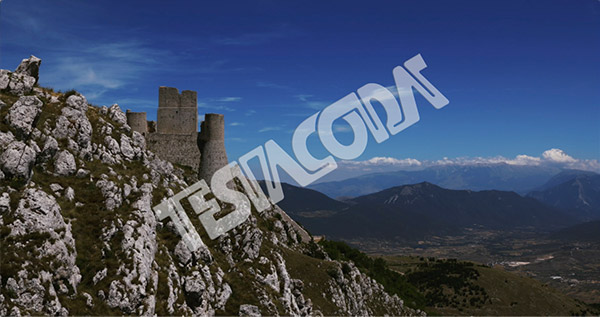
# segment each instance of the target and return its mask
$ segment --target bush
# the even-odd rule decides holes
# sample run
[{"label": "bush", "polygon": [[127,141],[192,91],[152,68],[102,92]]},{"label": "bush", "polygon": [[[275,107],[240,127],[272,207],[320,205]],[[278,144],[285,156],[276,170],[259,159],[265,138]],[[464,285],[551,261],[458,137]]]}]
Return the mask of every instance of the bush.
[{"label": "bush", "polygon": [[64,93],[63,97],[65,101],[71,96],[74,95],[79,94],[73,89],[71,89]]}]

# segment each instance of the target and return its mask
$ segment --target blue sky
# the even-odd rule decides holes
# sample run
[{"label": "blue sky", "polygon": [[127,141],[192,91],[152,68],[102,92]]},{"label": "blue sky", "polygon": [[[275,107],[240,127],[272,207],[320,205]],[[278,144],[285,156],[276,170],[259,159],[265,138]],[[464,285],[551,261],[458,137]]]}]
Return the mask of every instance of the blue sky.
[{"label": "blue sky", "polygon": [[308,116],[370,82],[393,85],[392,68],[420,53],[429,67],[422,72],[451,102],[444,109],[436,110],[422,98],[417,98],[422,121],[379,145],[371,139],[366,151],[358,160],[368,160],[374,157],[407,158],[430,161],[461,157],[499,157],[514,158],[518,155],[541,157],[543,152],[553,148],[560,149],[577,159],[598,160],[600,156],[600,6],[599,0],[553,1],[316,1],[229,1],[207,4],[196,1],[51,1],[3,0],[0,5],[0,69],[14,69],[22,59],[33,54],[43,59],[40,84],[63,90],[78,89],[95,105],[119,104],[122,108],[148,112],[149,119],[155,119],[159,85],[197,90],[201,114],[208,112],[224,113],[227,122],[226,141],[229,158],[234,159],[272,138],[289,151],[293,129]]}]

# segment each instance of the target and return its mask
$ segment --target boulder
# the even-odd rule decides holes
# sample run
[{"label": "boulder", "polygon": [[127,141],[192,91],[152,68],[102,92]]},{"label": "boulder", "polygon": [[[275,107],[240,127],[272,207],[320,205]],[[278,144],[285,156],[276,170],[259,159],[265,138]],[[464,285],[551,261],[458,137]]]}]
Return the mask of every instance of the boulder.
[{"label": "boulder", "polygon": [[3,90],[7,89],[10,81],[10,76],[11,72],[7,70],[2,69],[1,71],[0,69],[0,90]]},{"label": "boulder", "polygon": [[239,316],[259,317],[262,316],[258,307],[254,305],[246,304],[242,304],[244,305],[240,305],[239,312]]},{"label": "boulder", "polygon": [[43,102],[34,96],[21,96],[11,107],[8,114],[7,119],[9,125],[16,130],[18,136],[25,139],[32,131],[34,122],[41,112]]},{"label": "boulder", "polygon": [[32,55],[28,58],[22,60],[20,64],[15,71],[15,73],[19,74],[23,74],[34,78],[36,84],[39,79],[39,71],[41,63],[41,59],[38,58]]},{"label": "boulder", "polygon": [[127,125],[127,119],[126,115],[121,109],[118,104],[113,104],[108,110],[108,114],[111,119],[117,123],[121,125]]},{"label": "boulder", "polygon": [[34,148],[20,141],[14,141],[8,145],[4,152],[0,156],[0,166],[5,174],[12,176],[29,178],[32,166],[35,161],[37,153]]},{"label": "boulder", "polygon": [[64,151],[59,152],[56,158],[54,166],[55,170],[55,173],[62,176],[66,176],[74,174],[76,170],[76,164],[74,156],[67,150],[62,150]]}]

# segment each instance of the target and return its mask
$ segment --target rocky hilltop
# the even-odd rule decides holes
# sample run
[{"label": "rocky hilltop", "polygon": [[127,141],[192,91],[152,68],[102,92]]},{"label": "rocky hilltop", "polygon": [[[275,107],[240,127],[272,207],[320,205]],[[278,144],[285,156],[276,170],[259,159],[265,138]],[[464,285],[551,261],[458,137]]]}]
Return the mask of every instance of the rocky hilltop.
[{"label": "rocky hilltop", "polygon": [[388,294],[381,285],[357,269],[351,262],[333,261],[325,254],[319,258],[309,256],[316,251],[323,252],[319,245],[300,242],[293,222],[277,206],[260,214],[254,212],[244,224],[215,240],[209,240],[195,217],[190,217],[209,248],[192,253],[185,247],[171,222],[158,222],[151,208],[167,197],[182,190],[195,181],[195,173],[162,160],[146,148],[144,137],[127,126],[126,115],[118,105],[97,107],[89,104],[84,96],[74,91],[58,92],[37,86],[40,59],[33,57],[24,60],[15,71],[0,70],[0,259],[0,315],[111,315],[120,314],[161,315],[403,315],[423,314],[406,306],[399,297]]}]

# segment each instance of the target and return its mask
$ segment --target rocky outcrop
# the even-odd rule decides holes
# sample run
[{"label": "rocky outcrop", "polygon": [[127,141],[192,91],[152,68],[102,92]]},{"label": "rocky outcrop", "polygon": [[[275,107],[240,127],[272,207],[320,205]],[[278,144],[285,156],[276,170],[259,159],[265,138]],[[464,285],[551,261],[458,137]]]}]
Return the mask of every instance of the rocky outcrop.
[{"label": "rocky outcrop", "polygon": [[0,70],[0,90],[9,93],[17,95],[22,95],[31,92],[38,79],[41,60],[34,56],[32,56],[28,59],[24,59],[14,72],[11,72],[7,70]]},{"label": "rocky outcrop", "polygon": [[[152,206],[187,187],[196,179],[195,173],[180,169],[147,150],[144,136],[126,126],[126,116],[118,105],[98,108],[90,106],[84,96],[76,93],[62,94],[34,86],[41,62],[33,57],[21,64],[15,72],[0,71],[0,98],[4,105],[0,111],[7,114],[0,122],[0,238],[1,245],[0,315],[88,315],[92,314],[179,315],[237,315],[250,316],[273,315],[367,315],[379,313],[405,315],[419,313],[405,307],[401,300],[386,293],[383,287],[350,264],[351,270],[345,273],[340,262],[310,258],[321,265],[337,267],[335,277],[324,274],[318,302],[308,289],[315,286],[303,281],[323,271],[296,270],[298,259],[306,259],[308,234],[277,207],[251,214],[246,222],[212,242],[194,217],[190,217],[207,245],[193,252],[186,247],[171,221],[157,222]],[[28,79],[19,85],[15,78]],[[385,310],[374,310],[383,305]]]},{"label": "rocky outcrop", "polygon": [[18,73],[30,76],[31,77],[35,78],[35,82],[36,84],[39,79],[39,71],[41,63],[41,59],[38,58],[32,55],[27,59],[23,59],[22,61],[15,71],[15,73]]},{"label": "rocky outcrop", "polygon": [[[68,310],[63,307],[58,298],[59,294],[72,295],[77,293],[77,287],[81,279],[80,271],[76,264],[77,255],[70,225],[65,222],[61,214],[61,209],[55,198],[38,188],[32,187],[25,190],[13,215],[14,219],[7,227],[10,231],[9,237],[16,237],[15,241],[20,241],[19,237],[29,237],[17,243],[16,249],[12,255],[26,259],[17,274],[8,278],[6,288],[15,294],[15,298],[12,302],[18,310],[64,315],[68,314]],[[31,237],[43,236],[47,239],[35,240]],[[27,250],[31,249],[30,253],[20,249],[19,245]],[[36,264],[35,261],[43,259],[43,263]]]}]

